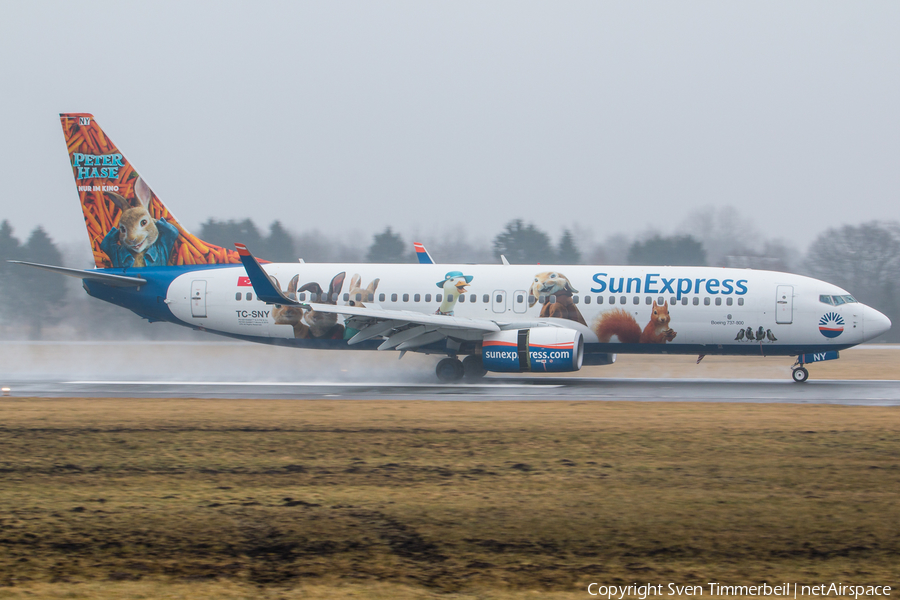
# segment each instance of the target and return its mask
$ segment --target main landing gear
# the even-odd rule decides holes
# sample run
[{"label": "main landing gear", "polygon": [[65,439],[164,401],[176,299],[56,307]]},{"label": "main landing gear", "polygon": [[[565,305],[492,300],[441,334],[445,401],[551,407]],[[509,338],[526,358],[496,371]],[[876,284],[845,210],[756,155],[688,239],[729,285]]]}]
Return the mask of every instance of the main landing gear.
[{"label": "main landing gear", "polygon": [[439,380],[446,383],[451,383],[459,381],[464,378],[469,381],[475,381],[480,379],[487,373],[483,366],[481,356],[472,354],[468,356],[462,361],[452,357],[445,358],[439,361],[436,367],[436,374]]}]

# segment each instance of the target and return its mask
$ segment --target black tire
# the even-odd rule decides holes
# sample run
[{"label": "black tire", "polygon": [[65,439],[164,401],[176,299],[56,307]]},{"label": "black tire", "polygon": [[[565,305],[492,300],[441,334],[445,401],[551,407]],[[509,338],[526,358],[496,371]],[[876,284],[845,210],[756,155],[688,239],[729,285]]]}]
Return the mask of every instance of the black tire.
[{"label": "black tire", "polygon": [[806,368],[801,366],[796,368],[792,371],[792,378],[794,382],[799,383],[804,383],[808,380],[809,376],[809,372]]},{"label": "black tire", "polygon": [[447,357],[438,362],[435,372],[439,380],[446,383],[456,382],[463,378],[464,370],[462,363],[458,359]]},{"label": "black tire", "polygon": [[462,362],[464,371],[464,376],[467,381],[476,381],[482,379],[487,372],[483,365],[481,354],[475,354],[467,356]]}]

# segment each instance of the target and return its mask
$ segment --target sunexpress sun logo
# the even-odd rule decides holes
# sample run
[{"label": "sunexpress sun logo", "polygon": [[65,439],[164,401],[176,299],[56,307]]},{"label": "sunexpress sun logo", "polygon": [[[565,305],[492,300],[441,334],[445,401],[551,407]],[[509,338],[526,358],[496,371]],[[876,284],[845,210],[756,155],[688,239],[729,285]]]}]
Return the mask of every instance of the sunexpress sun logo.
[{"label": "sunexpress sun logo", "polygon": [[819,322],[819,330],[826,338],[836,338],[843,332],[845,323],[841,315],[835,312],[829,312],[822,316]]}]

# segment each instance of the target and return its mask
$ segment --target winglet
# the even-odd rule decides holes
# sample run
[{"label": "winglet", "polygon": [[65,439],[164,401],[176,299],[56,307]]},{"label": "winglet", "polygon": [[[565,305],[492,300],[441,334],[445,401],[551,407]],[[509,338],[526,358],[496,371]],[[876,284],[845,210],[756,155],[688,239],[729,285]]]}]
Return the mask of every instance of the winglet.
[{"label": "winglet", "polygon": [[421,242],[415,242],[414,245],[415,250],[418,261],[421,264],[435,264],[432,258]]},{"label": "winglet", "polygon": [[296,305],[300,305],[300,303],[287,297],[275,286],[258,261],[250,252],[244,244],[236,243],[235,247],[258,299],[269,304]]}]

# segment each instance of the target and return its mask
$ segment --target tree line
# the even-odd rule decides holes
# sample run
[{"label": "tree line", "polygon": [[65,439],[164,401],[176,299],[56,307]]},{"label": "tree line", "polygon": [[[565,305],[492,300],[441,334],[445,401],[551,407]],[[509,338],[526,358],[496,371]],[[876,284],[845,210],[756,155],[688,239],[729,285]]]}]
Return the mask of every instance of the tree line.
[{"label": "tree line", "polygon": [[[241,240],[259,257],[278,262],[341,262],[416,263],[412,241],[423,241],[437,263],[472,263],[499,262],[502,255],[512,264],[598,264],[749,267],[804,274],[836,284],[888,315],[894,323],[900,323],[900,301],[896,290],[900,276],[900,224],[888,222],[874,222],[828,229],[817,237],[804,254],[782,242],[754,234],[753,224],[725,210],[692,216],[678,233],[669,235],[651,231],[631,237],[618,234],[599,241],[577,227],[564,230],[556,240],[535,225],[520,219],[511,220],[489,241],[474,241],[454,233],[408,238],[388,227],[368,237],[350,236],[345,239],[319,231],[291,232],[278,220],[263,230],[250,219],[222,221],[210,219],[200,225],[199,238],[228,248]],[[9,259],[84,268],[92,266],[87,252],[63,252],[41,226],[20,240],[7,220],[0,223],[0,302],[0,338],[41,338],[49,330],[65,337],[110,338],[135,335],[170,339],[187,335],[178,327],[148,328],[126,310],[88,299],[79,289],[81,281],[7,263]],[[890,341],[900,341],[900,326],[888,334]],[[746,239],[755,240],[755,245],[746,246]],[[744,235],[733,235],[739,229]]]}]

